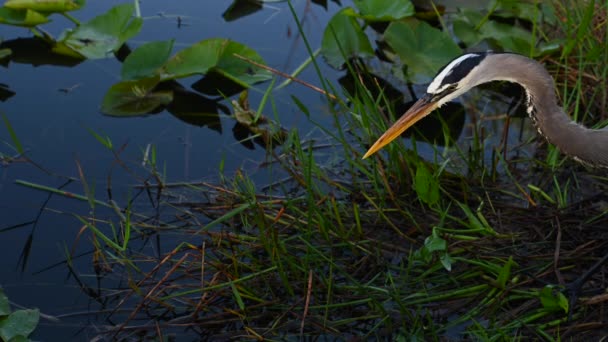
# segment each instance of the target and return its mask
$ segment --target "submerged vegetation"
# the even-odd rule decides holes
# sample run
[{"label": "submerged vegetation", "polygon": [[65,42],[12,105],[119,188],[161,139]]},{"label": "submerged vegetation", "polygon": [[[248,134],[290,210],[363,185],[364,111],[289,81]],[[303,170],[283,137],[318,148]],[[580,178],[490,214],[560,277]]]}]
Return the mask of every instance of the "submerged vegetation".
[{"label": "submerged vegetation", "polygon": [[[490,126],[496,118],[516,121],[499,108],[493,117],[476,96],[466,97],[465,106],[474,119],[459,124],[467,133],[455,132],[450,117],[435,115],[431,131],[417,130],[406,144],[397,141],[369,160],[360,159],[364,151],[399,114],[405,98],[379,76],[421,85],[446,62],[465,49],[508,49],[541,59],[556,78],[563,105],[577,120],[594,124],[605,120],[607,59],[606,4],[563,2],[544,3],[495,1],[481,14],[464,9],[448,14],[441,8],[417,9],[408,1],[357,0],[332,18],[326,29],[320,53],[330,65],[347,70],[340,86],[325,78],[317,64],[315,47],[307,45],[320,84],[336,120],[332,127],[317,127],[323,136],[312,139],[296,129],[285,130],[261,114],[275,110],[271,100],[275,82],[252,85],[272,76],[256,53],[237,43],[221,39],[197,43],[169,58],[173,42],[152,42],[141,46],[124,59],[122,81],[109,90],[103,105],[110,114],[139,115],[171,108],[178,78],[214,70],[242,88],[258,89],[264,96],[254,110],[247,104],[246,93],[233,103],[234,119],[250,129],[244,140],[260,138],[268,153],[260,163],[273,181],[257,184],[241,169],[227,176],[219,164],[217,182],[167,182],[162,158],[153,147],[144,152],[144,178],[124,203],[104,199],[89,186],[85,173],[79,172],[84,195],[69,194],[22,181],[26,185],[89,202],[91,212],[74,214],[93,246],[95,281],[72,273],[87,294],[112,310],[101,333],[117,338],[192,334],[206,338],[290,339],[294,337],[429,340],[589,339],[607,334],[605,267],[584,285],[578,301],[570,303],[564,288],[606,251],[608,180],[603,173],[579,165],[532,136],[514,141],[508,131],[512,125]],[[138,174],[108,137],[92,132],[127,174]],[[215,55],[195,70],[180,63],[188,56],[220,51],[231,52]],[[293,96],[294,106],[314,121],[306,105]],[[16,135],[6,120],[14,144],[18,146]],[[106,288],[103,281],[123,287]],[[299,19],[289,3],[295,22]],[[375,49],[369,38],[375,34]]]}]

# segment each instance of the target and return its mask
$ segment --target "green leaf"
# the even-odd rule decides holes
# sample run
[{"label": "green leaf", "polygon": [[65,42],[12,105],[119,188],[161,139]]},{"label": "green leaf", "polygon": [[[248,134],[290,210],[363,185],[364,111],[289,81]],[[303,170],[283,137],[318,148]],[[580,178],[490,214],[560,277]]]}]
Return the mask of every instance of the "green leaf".
[{"label": "green leaf", "polygon": [[442,265],[447,271],[451,271],[451,267],[454,261],[447,252],[446,253],[442,253],[440,257],[440,261]]},{"label": "green leaf", "polygon": [[515,52],[526,55],[530,54],[532,50],[533,37],[531,32],[520,27],[512,25],[500,23],[495,21],[489,21],[481,27],[482,36],[486,39],[491,39],[505,50],[508,51]]},{"label": "green leaf", "polygon": [[468,46],[474,46],[482,40],[484,39],[483,33],[476,27],[484,18],[482,14],[478,11],[466,8],[461,8],[457,14],[453,22],[453,26],[454,34],[464,43]]},{"label": "green leaf", "polygon": [[4,3],[4,7],[12,9],[27,9],[36,11],[47,12],[64,12],[76,10],[80,8],[84,5],[85,1],[83,0],[8,0]]},{"label": "green leaf", "polygon": [[4,292],[4,291],[1,287],[0,290],[0,317],[10,315],[11,311],[8,298]]},{"label": "green leaf", "polygon": [[271,73],[248,62],[235,56],[239,55],[260,64],[265,64],[262,58],[255,51],[248,47],[239,43],[226,39],[217,38],[205,40],[197,43],[192,46],[181,51],[169,59],[162,69],[161,76],[162,80],[166,80],[190,76],[196,74],[205,74],[212,71],[216,72],[241,85],[247,87],[252,84],[270,79],[272,77]]},{"label": "green leaf", "polygon": [[356,15],[353,9],[348,7],[335,14],[326,27],[323,35],[321,53],[328,64],[335,68],[341,68],[346,60],[357,57],[365,58],[374,56],[374,52],[367,36],[354,16]]},{"label": "green leaf", "polygon": [[550,312],[562,311],[567,313],[569,309],[569,305],[568,300],[564,294],[555,287],[550,285],[547,285],[540,291],[539,298],[544,309]]},{"label": "green leaf", "polygon": [[420,199],[425,203],[429,205],[436,204],[439,200],[439,187],[438,180],[429,172],[427,168],[421,165],[417,168],[415,177],[414,182],[414,187],[417,194]]},{"label": "green leaf", "polygon": [[114,7],[107,12],[94,18],[90,21],[72,30],[65,31],[58,40],[57,46],[53,51],[61,51],[62,47],[66,47],[77,52],[83,56],[90,59],[99,58],[104,58],[115,51],[125,42],[130,38],[137,34],[141,28],[142,22],[142,18],[132,18],[134,8],[133,4],[122,4]]},{"label": "green leaf", "polygon": [[531,2],[508,0],[498,0],[495,8],[492,14],[494,16],[505,18],[520,18],[528,21],[532,23],[539,21],[540,17],[540,10],[538,7],[543,3],[539,2]]},{"label": "green leaf", "polygon": [[12,313],[8,316],[0,319],[0,339],[4,341],[8,341],[14,338],[18,338],[20,336],[27,337],[34,331],[39,321],[39,312],[36,308],[32,310],[18,310]]},{"label": "green leaf", "polygon": [[5,24],[18,26],[31,27],[46,23],[50,21],[46,15],[37,12],[32,10],[17,10],[11,9],[4,7],[0,7],[0,23]]},{"label": "green leaf", "polygon": [[142,45],[129,54],[123,63],[122,67],[121,74],[123,80],[133,80],[158,75],[162,66],[163,66],[168,59],[171,53],[174,41],[172,39],[167,41],[155,41],[148,43]]},{"label": "green leaf", "polygon": [[461,9],[458,14],[458,18],[454,20],[454,33],[459,38],[468,46],[473,46],[484,40],[489,40],[503,49],[509,51],[529,55],[531,51],[533,39],[531,32],[515,25],[510,25],[491,20],[484,21],[485,19],[479,12],[469,9]]},{"label": "green leaf", "polygon": [[440,251],[443,252],[447,251],[447,241],[440,236],[439,235],[436,229],[433,229],[433,231],[432,235],[426,238],[424,243],[424,247],[430,252]]},{"label": "green leaf", "polygon": [[116,116],[134,116],[146,114],[154,110],[160,106],[169,104],[173,99],[173,93],[170,91],[153,91],[160,81],[158,76],[134,81],[126,81],[115,84],[108,91],[104,97],[101,110],[106,114]]},{"label": "green leaf", "polygon": [[355,0],[354,2],[360,13],[363,18],[368,21],[388,21],[397,20],[406,17],[415,15],[415,10],[413,5],[410,0]]},{"label": "green leaf", "polygon": [[446,33],[432,27],[425,22],[420,21],[413,18],[407,18],[401,21],[392,22],[384,33],[384,37],[389,46],[397,53],[403,63],[407,65],[408,69],[408,77],[418,84],[429,80],[422,76],[432,77],[439,69],[461,54],[461,50]]}]

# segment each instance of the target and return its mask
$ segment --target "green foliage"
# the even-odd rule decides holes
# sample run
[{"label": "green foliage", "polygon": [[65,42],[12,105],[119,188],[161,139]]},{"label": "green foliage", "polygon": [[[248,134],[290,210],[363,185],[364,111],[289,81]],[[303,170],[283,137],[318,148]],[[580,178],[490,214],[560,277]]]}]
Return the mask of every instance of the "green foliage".
[{"label": "green foliage", "polygon": [[362,30],[355,16],[355,11],[351,8],[347,7],[334,15],[326,26],[323,36],[321,52],[327,63],[335,68],[341,68],[348,59],[356,57],[360,57],[367,58],[373,56],[373,49],[366,34]]},{"label": "green foliage", "polygon": [[168,90],[155,90],[155,88],[160,82],[160,76],[153,76],[153,77],[135,80],[124,81],[113,85],[104,96],[101,109],[103,113],[116,116],[123,116],[140,115],[152,111],[162,105],[166,105],[173,100],[173,93]]},{"label": "green foliage", "polygon": [[542,304],[543,308],[550,312],[560,311],[564,313],[569,313],[569,304],[568,300],[564,294],[560,291],[554,286],[548,285],[541,289],[539,294],[539,298]]},{"label": "green foliage", "polygon": [[384,34],[386,41],[398,55],[403,63],[408,66],[408,74],[413,80],[421,82],[423,79],[418,76],[432,77],[439,69],[461,53],[461,50],[447,34],[432,27],[425,22],[412,18],[391,23]]},{"label": "green foliage", "polygon": [[1,287],[0,289],[0,340],[5,341],[27,341],[28,336],[33,332],[38,324],[40,315],[38,309],[24,309],[13,311],[11,311],[8,298]]},{"label": "green foliage", "polygon": [[16,0],[5,0],[4,7],[17,10],[30,10],[44,12],[55,12],[60,13],[64,12],[73,11],[81,8],[85,4],[85,0]]},{"label": "green foliage", "polygon": [[102,58],[106,58],[108,54],[115,51],[129,39],[137,34],[140,30],[143,22],[141,18],[133,17],[134,8],[134,4],[125,4],[116,6],[105,13],[94,18],[90,21],[81,25],[74,29],[69,29],[63,32],[59,38],[54,49],[56,51],[62,51],[66,47],[89,59]]},{"label": "green foliage", "polygon": [[218,39],[209,39],[201,41],[179,52],[168,60],[162,67],[160,71],[162,80],[167,80],[186,77],[196,74],[206,74],[210,72],[215,72],[245,87],[255,83],[267,80],[271,78],[270,72],[254,66],[250,63],[238,57],[240,56],[258,63],[264,64],[263,59],[253,50],[244,45],[228,39],[216,38]]},{"label": "green foliage", "polygon": [[414,6],[410,0],[355,0],[354,3],[360,13],[359,15],[365,20],[370,22],[377,21],[391,21],[414,15],[415,13]]},{"label": "green foliage", "polygon": [[173,45],[172,41],[146,43],[135,50],[128,56],[123,65],[121,73],[123,81],[113,85],[104,96],[102,107],[102,112],[109,115],[122,116],[140,115],[151,112],[160,106],[168,104],[173,101],[174,92],[170,89],[156,89],[161,82],[192,76],[196,74],[216,73],[246,88],[255,83],[270,79],[271,75],[268,71],[253,65],[242,58],[261,64],[265,64],[260,55],[253,50],[241,44],[228,39],[216,39],[204,40],[178,52],[173,56],[169,58]]},{"label": "green foliage", "polygon": [[122,80],[126,81],[147,78],[153,75],[159,75],[162,67],[167,61],[171,53],[174,42],[172,39],[167,41],[155,41],[143,44],[129,54],[123,63],[121,71]]},{"label": "green foliage", "polygon": [[419,198],[425,203],[429,205],[436,204],[439,200],[439,183],[438,178],[434,175],[423,165],[419,165],[416,170],[416,174],[414,180],[414,187]]},{"label": "green foliage", "polygon": [[6,24],[10,25],[28,27],[32,27],[49,22],[49,20],[46,15],[37,12],[32,10],[27,9],[23,10],[16,10],[4,7],[0,7],[0,24]]}]

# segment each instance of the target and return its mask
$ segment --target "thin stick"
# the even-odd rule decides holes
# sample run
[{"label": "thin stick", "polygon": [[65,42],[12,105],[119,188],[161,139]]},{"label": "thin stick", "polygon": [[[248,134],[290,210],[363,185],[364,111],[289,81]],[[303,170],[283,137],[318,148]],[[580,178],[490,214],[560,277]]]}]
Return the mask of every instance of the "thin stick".
[{"label": "thin stick", "polygon": [[326,96],[332,100],[336,101],[339,99],[333,95],[318,87],[308,83],[290,75],[280,71],[252,60],[246,57],[242,56],[238,54],[234,54],[235,57],[245,61],[257,67],[264,69],[282,77],[289,79],[295,82],[305,86]]}]

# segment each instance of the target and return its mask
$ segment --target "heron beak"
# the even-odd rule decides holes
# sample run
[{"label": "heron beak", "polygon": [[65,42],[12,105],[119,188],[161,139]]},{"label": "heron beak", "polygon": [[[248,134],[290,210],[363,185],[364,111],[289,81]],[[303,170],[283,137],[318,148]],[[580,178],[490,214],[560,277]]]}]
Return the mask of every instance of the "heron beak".
[{"label": "heron beak", "polygon": [[408,109],[406,113],[389,128],[368,150],[362,158],[365,159],[373,154],[402,134],[406,130],[438,107],[437,101],[433,101],[430,95],[427,94],[416,102],[413,106]]}]

